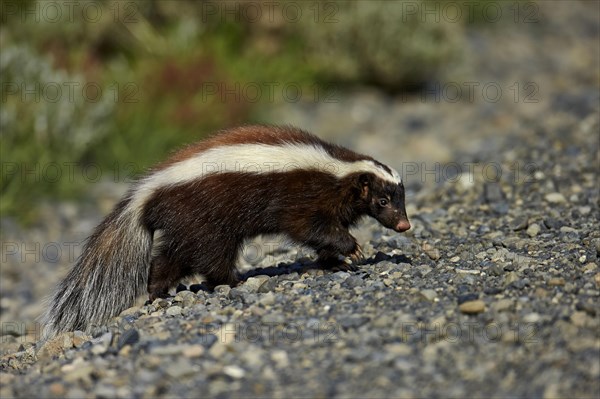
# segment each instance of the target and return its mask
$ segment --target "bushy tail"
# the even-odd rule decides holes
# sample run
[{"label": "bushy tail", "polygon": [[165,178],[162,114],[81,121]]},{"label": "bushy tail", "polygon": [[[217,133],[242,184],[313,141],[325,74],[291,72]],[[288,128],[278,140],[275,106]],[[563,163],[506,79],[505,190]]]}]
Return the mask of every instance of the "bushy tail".
[{"label": "bushy tail", "polygon": [[46,311],[41,320],[44,326],[44,341],[61,332],[79,330],[92,332],[94,328],[104,324],[111,317],[117,315],[123,310],[133,305],[137,297],[146,291],[151,258],[152,234],[141,222],[139,212],[129,206],[130,199],[124,199],[96,229],[85,245],[82,254],[64,280],[60,283],[56,292],[50,300]]}]

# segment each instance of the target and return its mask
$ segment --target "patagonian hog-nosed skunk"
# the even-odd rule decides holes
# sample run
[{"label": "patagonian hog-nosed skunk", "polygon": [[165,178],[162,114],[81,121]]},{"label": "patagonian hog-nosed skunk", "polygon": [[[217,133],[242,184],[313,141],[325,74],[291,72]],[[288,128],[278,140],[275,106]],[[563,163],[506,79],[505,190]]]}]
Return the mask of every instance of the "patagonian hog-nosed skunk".
[{"label": "patagonian hog-nosed skunk", "polygon": [[[292,127],[247,126],[227,130],[178,152],[133,184],[126,195],[90,236],[81,255],[52,298],[43,319],[46,339],[64,331],[83,330],[89,331],[130,306],[147,289],[151,300],[163,296],[184,277],[199,274],[205,277],[209,286],[238,283],[235,261],[245,239],[264,234],[284,234],[294,242],[315,249],[319,263],[326,268],[355,270],[355,266],[342,262],[338,255],[348,256],[356,263],[362,256],[361,248],[347,229],[365,215],[373,217],[386,227],[401,233],[411,228],[405,210],[404,186],[397,172],[372,158],[326,142],[309,133]],[[154,232],[161,234],[153,243]]]}]

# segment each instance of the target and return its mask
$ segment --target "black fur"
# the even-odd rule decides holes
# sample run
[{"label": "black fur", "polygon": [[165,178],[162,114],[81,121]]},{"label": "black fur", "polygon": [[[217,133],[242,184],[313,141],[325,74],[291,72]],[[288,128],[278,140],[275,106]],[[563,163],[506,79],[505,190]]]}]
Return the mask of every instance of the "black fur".
[{"label": "black fur", "polygon": [[[194,274],[204,275],[211,286],[222,284],[235,285],[238,281],[235,262],[244,240],[263,234],[284,234],[299,244],[312,248],[318,253],[321,264],[329,268],[344,268],[344,264],[338,260],[338,255],[349,256],[359,253],[360,247],[347,230],[362,217],[368,215],[375,217],[388,227],[394,228],[400,219],[407,219],[404,207],[404,191],[402,186],[382,182],[372,175],[354,174],[340,180],[329,174],[315,171],[294,171],[267,175],[232,173],[217,174],[195,182],[158,190],[146,204],[143,220],[150,231],[161,230],[160,254],[152,264],[149,280],[149,292],[151,299],[163,296],[182,278]],[[390,197],[390,207],[378,206],[378,198]]]}]

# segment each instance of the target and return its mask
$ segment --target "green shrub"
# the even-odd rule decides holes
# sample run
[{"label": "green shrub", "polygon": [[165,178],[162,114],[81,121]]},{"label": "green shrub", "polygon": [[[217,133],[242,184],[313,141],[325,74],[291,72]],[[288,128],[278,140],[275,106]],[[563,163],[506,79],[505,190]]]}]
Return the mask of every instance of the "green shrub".
[{"label": "green shrub", "polygon": [[61,175],[75,163],[83,162],[87,150],[109,133],[112,127],[110,117],[113,112],[114,104],[106,96],[90,101],[92,94],[81,89],[86,83],[82,78],[53,68],[48,60],[21,46],[6,46],[0,54],[0,84],[2,88],[2,106],[0,112],[0,129],[2,143],[0,153],[2,161],[2,198],[0,209],[3,215],[9,210],[20,210],[22,217],[27,218],[39,198],[49,193],[53,195],[66,195],[76,192],[73,180]]},{"label": "green shrub", "polygon": [[[354,1],[336,3],[335,13],[331,12],[331,22],[314,23],[311,18],[303,18],[295,29],[305,39],[308,62],[315,64],[324,79],[359,84],[373,84],[390,91],[395,91],[418,88],[429,81],[439,79],[448,65],[456,61],[460,53],[463,37],[462,33],[463,25],[460,21],[453,23],[441,17],[438,23],[433,17],[424,18],[418,13],[408,13],[404,3],[400,1]],[[415,5],[419,8],[425,7],[428,2],[422,1]]]}]

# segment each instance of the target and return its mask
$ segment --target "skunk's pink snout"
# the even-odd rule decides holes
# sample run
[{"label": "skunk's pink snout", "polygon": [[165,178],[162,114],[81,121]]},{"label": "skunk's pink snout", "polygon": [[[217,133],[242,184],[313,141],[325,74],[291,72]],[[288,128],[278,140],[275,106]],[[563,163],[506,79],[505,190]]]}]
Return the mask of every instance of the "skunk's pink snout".
[{"label": "skunk's pink snout", "polygon": [[403,232],[408,230],[412,227],[411,226],[410,222],[406,219],[404,220],[400,220],[395,227],[394,230],[398,232]]}]

